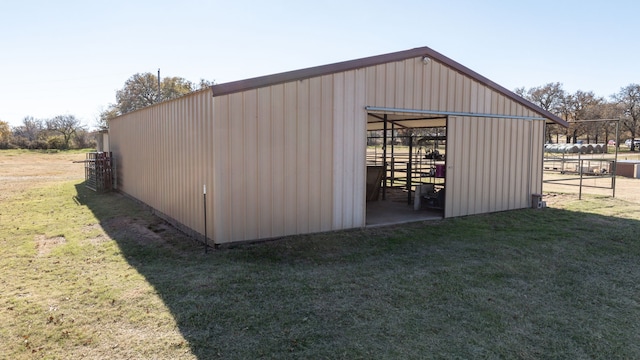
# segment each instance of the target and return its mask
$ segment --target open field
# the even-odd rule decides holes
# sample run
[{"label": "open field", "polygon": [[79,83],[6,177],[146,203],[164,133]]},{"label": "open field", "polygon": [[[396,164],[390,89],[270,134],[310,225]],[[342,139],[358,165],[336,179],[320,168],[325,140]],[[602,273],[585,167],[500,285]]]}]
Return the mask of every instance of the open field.
[{"label": "open field", "polygon": [[389,227],[290,237],[276,241],[205,253],[201,247],[120,194],[95,194],[82,186],[83,166],[70,161],[84,159],[84,154],[0,151],[0,358],[17,359],[124,358],[182,359],[313,358],[378,359],[469,358],[640,358],[640,211],[634,189],[638,180],[620,179],[617,199],[588,195],[580,202],[575,195],[552,193],[544,197],[552,207],[541,210],[524,210]]}]

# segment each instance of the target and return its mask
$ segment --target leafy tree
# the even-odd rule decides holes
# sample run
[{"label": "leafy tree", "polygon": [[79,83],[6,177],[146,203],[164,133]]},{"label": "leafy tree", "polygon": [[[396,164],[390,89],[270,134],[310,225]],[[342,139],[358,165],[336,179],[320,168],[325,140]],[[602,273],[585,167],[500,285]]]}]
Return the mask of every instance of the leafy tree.
[{"label": "leafy tree", "polygon": [[171,100],[182,96],[194,91],[195,87],[193,83],[183,78],[179,77],[164,77],[161,82],[161,97],[159,101]]},{"label": "leafy tree", "polygon": [[12,133],[11,128],[8,122],[0,120],[0,147],[4,147],[8,146],[9,140],[11,139]]},{"label": "leafy tree", "polygon": [[52,132],[60,134],[62,138],[62,149],[68,149],[71,138],[75,135],[77,131],[83,128],[79,120],[75,116],[71,115],[60,115],[46,121],[47,129]]},{"label": "leafy tree", "polygon": [[137,110],[159,102],[176,98],[194,91],[194,84],[180,77],[166,77],[161,80],[160,89],[160,94],[158,94],[158,77],[152,73],[137,73],[131,77],[125,82],[124,87],[116,92],[116,104],[110,105],[108,109],[102,112],[100,116],[99,125],[117,116]]},{"label": "leafy tree", "polygon": [[116,94],[117,108],[120,114],[124,114],[135,110],[140,109],[158,102],[157,77],[151,73],[147,73],[143,74],[135,74],[125,82],[123,89],[117,91]]},{"label": "leafy tree", "polygon": [[100,112],[100,113],[97,119],[97,127],[101,130],[105,130],[109,128],[109,121],[116,117],[120,115],[118,109],[115,104],[110,104],[108,108]]},{"label": "leafy tree", "polygon": [[[629,131],[632,139],[635,139],[639,131],[640,119],[640,84],[630,84],[625,87],[621,88],[619,92],[611,96],[618,106],[622,114],[621,124],[624,130]],[[635,151],[635,145],[633,141],[631,143],[631,151]]]}]

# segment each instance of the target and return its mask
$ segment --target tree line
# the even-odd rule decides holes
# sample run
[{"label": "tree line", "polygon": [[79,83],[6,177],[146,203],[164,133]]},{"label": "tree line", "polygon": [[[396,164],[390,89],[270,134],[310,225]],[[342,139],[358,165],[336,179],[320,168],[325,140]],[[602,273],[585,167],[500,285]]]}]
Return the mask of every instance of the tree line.
[{"label": "tree line", "polygon": [[73,148],[90,148],[95,146],[95,139],[81,122],[73,115],[59,115],[49,119],[38,119],[28,116],[23,119],[22,124],[11,128],[8,123],[0,120],[0,149],[13,149],[17,148],[28,149],[56,149],[65,150]]},{"label": "tree line", "polygon": [[[59,115],[49,119],[37,119],[31,116],[25,117],[20,125],[12,127],[5,121],[0,120],[0,149],[18,148],[29,149],[56,149],[89,148],[96,146],[95,138],[89,130],[73,115]],[[208,87],[214,83],[203,79],[197,84],[180,77],[164,77],[158,83],[158,77],[151,73],[137,73],[129,78],[125,83],[122,89],[116,91],[116,103],[108,105],[106,109],[101,112],[96,120],[96,127],[100,129],[107,129],[109,120],[121,115],[131,112],[162,101],[174,99],[194,91]]]},{"label": "tree line", "polygon": [[[640,135],[640,85],[633,83],[621,88],[619,92],[610,95],[608,99],[596,95],[591,91],[578,90],[574,94],[564,90],[562,83],[556,82],[527,89],[523,87],[515,89],[515,93],[533,103],[565,120],[569,123],[568,129],[558,125],[549,125],[546,132],[547,142],[556,142],[565,141],[574,143],[581,139],[587,142],[605,143],[612,139],[617,143],[622,139],[630,138],[634,139]],[[60,115],[50,119],[38,119],[28,116],[24,118],[21,125],[11,128],[9,124],[0,120],[0,148],[59,149],[94,147],[94,141],[87,130],[74,115]],[[108,122],[116,117],[162,101],[174,99],[189,93],[209,87],[214,82],[202,79],[197,84],[180,77],[164,77],[159,83],[156,74],[148,73],[136,73],[126,81],[122,89],[116,91],[116,102],[108,105],[100,114],[95,125],[101,129],[108,129]],[[620,119],[620,136],[615,140],[615,122],[589,121],[594,119]],[[630,150],[635,150],[636,144],[632,141]]]},{"label": "tree line", "polygon": [[[574,93],[570,93],[564,90],[561,83],[556,82],[528,89],[523,87],[515,90],[518,95],[565,120],[569,123],[568,129],[558,125],[550,125],[547,129],[547,142],[560,142],[560,136],[564,137],[567,143],[575,143],[580,139],[586,140],[587,143],[606,143],[610,140],[614,140],[618,144],[621,139],[629,138],[634,139],[640,134],[640,85],[633,83],[621,88],[617,93],[610,95],[609,99],[597,96],[591,91],[587,92],[579,90]],[[595,121],[587,121],[599,119],[619,119],[619,138],[615,139],[615,122]],[[632,152],[636,147],[633,140],[630,145]]]}]

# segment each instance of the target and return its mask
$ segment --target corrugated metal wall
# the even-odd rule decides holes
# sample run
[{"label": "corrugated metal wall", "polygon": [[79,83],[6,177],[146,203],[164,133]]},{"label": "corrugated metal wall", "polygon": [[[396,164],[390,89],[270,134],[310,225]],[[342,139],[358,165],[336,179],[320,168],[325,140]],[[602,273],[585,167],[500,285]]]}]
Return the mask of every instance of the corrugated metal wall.
[{"label": "corrugated metal wall", "polygon": [[447,148],[446,199],[445,217],[469,215],[530,207],[530,194],[541,192],[541,162],[542,156],[541,145],[543,140],[544,120],[530,120],[495,118],[479,118],[449,117],[447,131]]},{"label": "corrugated metal wall", "polygon": [[[447,160],[445,217],[459,216],[529,207],[531,193],[540,193],[542,186],[542,150],[545,121],[499,118],[469,117],[449,117],[447,129]],[[538,116],[536,114],[495,91],[462,74],[434,61],[425,66],[419,57],[399,62],[379,65],[367,69],[367,105],[377,107],[520,116]]]},{"label": "corrugated metal wall", "polygon": [[[206,183],[208,190],[208,233],[218,243],[258,239],[365,226],[365,198],[366,106],[531,116],[536,114],[497,92],[435,61],[425,66],[419,57],[411,59],[214,97],[210,91],[202,91],[120,117],[110,123],[111,149],[116,157],[120,189],[198,233],[203,233],[202,186]],[[544,122],[501,118],[451,117],[448,124],[447,161],[447,203],[444,216],[455,216],[528,207],[531,192],[540,192],[542,185],[541,164]]]},{"label": "corrugated metal wall", "polygon": [[110,122],[110,146],[116,161],[119,190],[147,204],[158,211],[190,228],[200,231],[204,228],[202,197],[203,186],[207,178],[212,178],[215,166],[211,150],[213,103],[210,91],[200,91],[176,100],[166,102],[122,116]]},{"label": "corrugated metal wall", "polygon": [[350,71],[216,97],[214,121],[216,132],[214,156],[219,170],[215,176],[215,239],[220,242],[246,240],[350,228],[364,226],[365,190],[365,132],[366,116],[361,105],[364,100],[364,71]]}]

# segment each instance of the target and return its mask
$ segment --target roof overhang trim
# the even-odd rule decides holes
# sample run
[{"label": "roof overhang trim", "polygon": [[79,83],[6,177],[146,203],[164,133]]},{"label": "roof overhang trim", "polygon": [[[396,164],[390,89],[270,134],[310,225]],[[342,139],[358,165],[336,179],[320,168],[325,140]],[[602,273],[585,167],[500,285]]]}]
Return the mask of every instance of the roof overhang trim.
[{"label": "roof overhang trim", "polygon": [[444,65],[494,90],[510,99],[543,116],[550,121],[565,127],[569,126],[568,122],[554,114],[534,104],[520,96],[461,64],[443,55],[428,47],[421,47],[403,51],[353,60],[303,69],[226,83],[211,86],[212,95],[215,97],[264,87],[299,80],[351,70],[414,58],[422,58],[427,57]]}]

